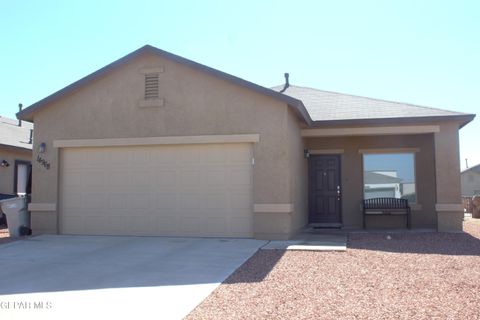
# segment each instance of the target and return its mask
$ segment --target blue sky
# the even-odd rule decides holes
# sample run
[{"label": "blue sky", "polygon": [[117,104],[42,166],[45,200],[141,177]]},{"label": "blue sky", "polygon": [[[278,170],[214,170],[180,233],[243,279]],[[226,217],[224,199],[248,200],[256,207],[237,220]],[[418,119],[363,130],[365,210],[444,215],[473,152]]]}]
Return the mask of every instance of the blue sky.
[{"label": "blue sky", "polygon": [[[145,44],[149,44],[268,87],[283,83],[283,72],[289,72],[293,84],[396,101],[406,102],[470,113],[480,112],[480,1],[193,1],[39,1],[0,1],[0,115],[14,117],[19,101],[27,106],[37,101]],[[468,158],[470,166],[480,163],[480,149],[477,144],[480,133],[480,120],[476,119],[461,131],[461,165],[465,166],[464,158]]]}]

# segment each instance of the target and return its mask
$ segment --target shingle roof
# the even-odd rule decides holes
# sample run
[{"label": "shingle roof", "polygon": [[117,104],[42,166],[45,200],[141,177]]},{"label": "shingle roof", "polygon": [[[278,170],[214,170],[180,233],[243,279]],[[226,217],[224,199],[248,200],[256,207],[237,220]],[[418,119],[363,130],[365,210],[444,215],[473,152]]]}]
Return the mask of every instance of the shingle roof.
[{"label": "shingle roof", "polygon": [[[290,86],[283,93],[300,100],[303,102],[313,121],[357,120],[364,119],[409,118],[432,117],[471,116],[471,115],[463,113],[428,107],[405,103],[395,102],[353,95],[296,86]],[[271,89],[278,91],[284,88],[282,84]]]},{"label": "shingle roof", "polygon": [[30,130],[33,129],[33,124],[29,122],[23,121],[21,126],[18,126],[18,120],[15,120],[3,117],[0,116],[0,145],[21,148],[31,150],[33,145],[29,143],[30,137]]},{"label": "shingle roof", "polygon": [[477,164],[477,165],[470,167],[466,169],[461,172],[462,174],[466,172],[470,171],[478,173],[480,173],[480,164]]}]

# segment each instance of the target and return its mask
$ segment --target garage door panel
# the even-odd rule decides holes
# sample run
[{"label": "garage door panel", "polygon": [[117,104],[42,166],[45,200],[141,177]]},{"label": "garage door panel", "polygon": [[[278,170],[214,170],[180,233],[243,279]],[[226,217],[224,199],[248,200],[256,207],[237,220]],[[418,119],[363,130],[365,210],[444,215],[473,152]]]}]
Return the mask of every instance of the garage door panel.
[{"label": "garage door panel", "polygon": [[62,233],[83,234],[135,235],[217,236],[252,237],[252,185],[251,146],[247,144],[230,144],[213,145],[159,146],[98,148],[63,149],[61,154],[60,197],[60,227]]},{"label": "garage door panel", "polygon": [[225,218],[211,217],[207,219],[205,219],[205,226],[206,232],[213,233],[221,233],[228,234],[229,228],[229,227]]},{"label": "garage door panel", "polygon": [[73,216],[63,217],[62,220],[64,224],[63,229],[62,227],[62,232],[70,234],[80,234],[84,233],[84,218],[80,215],[77,215]]},{"label": "garage door panel", "polygon": [[184,233],[194,236],[203,236],[207,234],[215,234],[219,236],[228,236],[228,227],[226,223],[225,218],[220,219],[216,218],[200,217],[185,217],[180,220],[181,225],[180,227]]},{"label": "garage door panel", "polygon": [[86,167],[84,157],[85,159],[85,155],[80,151],[84,148],[79,148],[81,149],[71,150],[70,152],[63,154],[63,168],[65,171],[69,171],[69,170],[82,168]]},{"label": "garage door panel", "polygon": [[[130,193],[125,196],[126,200],[126,207],[127,209],[138,210],[147,210],[152,207],[150,201],[151,203],[151,198],[150,194],[142,193]],[[132,211],[132,214],[135,214],[135,211]]]},{"label": "garage door panel", "polygon": [[126,194],[124,193],[112,193],[107,195],[107,209],[111,210],[114,209],[121,209],[126,207],[127,203]]},{"label": "garage door panel", "polygon": [[86,190],[90,190],[94,192],[101,192],[101,189],[105,188],[106,184],[106,176],[105,171],[95,168],[97,169],[88,168],[82,175],[82,187],[86,189]]},{"label": "garage door panel", "polygon": [[201,173],[200,169],[188,167],[185,167],[181,169],[180,175],[181,177],[179,183],[181,184],[177,187],[182,190],[197,190],[201,189],[201,178],[200,180]]},{"label": "garage door panel", "polygon": [[226,153],[226,146],[216,145],[210,148],[205,154],[205,163],[212,164],[216,164],[225,163],[226,161],[226,157],[225,153]]},{"label": "garage door panel", "polygon": [[128,230],[127,231],[126,226],[128,226],[129,219],[127,216],[123,216],[119,215],[120,216],[113,216],[109,217],[108,232],[112,235],[120,235],[118,234],[126,235]]},{"label": "garage door panel", "polygon": [[74,209],[78,208],[81,209],[83,203],[82,198],[81,189],[78,189],[78,192],[73,192],[65,194],[64,197],[63,201],[64,203],[64,207],[67,209]]},{"label": "garage door panel", "polygon": [[214,210],[223,212],[225,209],[230,207],[228,193],[221,190],[222,192],[210,194],[205,195],[206,203],[205,209],[209,210]]},{"label": "garage door panel", "polygon": [[176,231],[178,236],[180,223],[179,221],[179,217],[173,215],[169,215],[172,213],[168,211],[165,212],[161,212],[163,213],[162,215],[157,217],[156,221],[157,231],[161,234],[173,235]]},{"label": "garage door panel", "polygon": [[129,233],[130,231],[132,235],[150,235],[155,234],[156,230],[156,226],[157,222],[154,216],[148,215],[139,215],[135,217],[130,218],[128,222],[128,227]]},{"label": "garage door panel", "polygon": [[230,217],[228,223],[229,226],[235,226],[235,228],[231,228],[230,231],[232,233],[239,233],[238,229],[239,230],[248,230],[252,228],[253,228],[253,223],[251,219],[249,219],[242,217]]},{"label": "garage door panel", "polygon": [[125,169],[120,169],[108,167],[108,168],[104,169],[106,170],[105,185],[106,189],[110,190],[111,192],[114,191],[120,192],[128,187],[129,176]]},{"label": "garage door panel", "polygon": [[226,157],[225,161],[232,164],[245,163],[250,163],[251,157],[251,148],[247,145],[245,145],[241,147],[228,147],[226,151]]},{"label": "garage door panel", "polygon": [[231,194],[230,197],[231,209],[242,214],[247,210],[251,210],[251,206],[249,202],[248,202],[250,198],[250,194],[244,193],[246,194],[237,193],[235,194]]},{"label": "garage door panel", "polygon": [[65,183],[64,187],[67,188],[83,188],[83,172],[79,170],[69,169],[70,170],[65,170],[63,173],[65,177]]},{"label": "garage door panel", "polygon": [[175,209],[178,205],[177,204],[178,198],[176,194],[162,193],[157,193],[155,197],[156,203],[155,209],[166,210],[171,210]]},{"label": "garage door panel", "polygon": [[85,153],[83,156],[83,162],[82,167],[86,167],[92,170],[99,168],[99,166],[104,167],[107,162],[106,155],[105,153],[99,152],[94,152],[90,153]]},{"label": "garage door panel", "polygon": [[[99,234],[103,233],[110,234],[111,230],[111,225],[109,222],[109,217],[105,215],[99,214],[95,215],[85,215],[83,219],[84,226],[88,226],[88,229],[87,233],[90,234]],[[82,233],[81,231],[78,233]]]},{"label": "garage door panel", "polygon": [[153,152],[152,156],[152,160],[154,164],[160,166],[169,167],[179,162],[179,160],[174,147],[170,146],[164,146],[162,152]]},{"label": "garage door panel", "polygon": [[155,159],[154,158],[154,153],[151,148],[145,147],[135,147],[130,154],[130,159],[129,163],[142,167],[151,165]]},{"label": "garage door panel", "polygon": [[215,168],[208,168],[206,171],[206,177],[204,181],[205,184],[209,187],[224,188],[227,184],[227,173],[225,169],[217,168],[213,167]]},{"label": "garage door panel", "polygon": [[[123,168],[130,165],[130,157],[128,153],[126,153],[124,148],[107,148],[109,149],[105,156],[105,159],[108,164],[109,169],[110,168]],[[69,153],[70,149],[65,153],[65,154]],[[91,149],[87,149],[87,153],[89,150]]]},{"label": "garage door panel", "polygon": [[177,174],[176,170],[169,169],[166,167],[161,167],[158,169],[154,167],[152,174],[155,180],[155,189],[159,192],[163,192],[168,193],[176,190],[177,186],[176,181]]},{"label": "garage door panel", "polygon": [[106,195],[107,194],[103,193],[91,192],[89,191],[82,194],[82,208],[88,209],[89,211],[102,210],[106,205],[106,200],[105,202]]},{"label": "garage door panel", "polygon": [[184,212],[189,212],[194,209],[202,209],[199,207],[200,203],[200,195],[196,194],[187,193],[179,195],[180,199],[178,207],[178,209],[183,211]]},{"label": "garage door panel", "polygon": [[145,169],[141,170],[132,170],[129,175],[128,183],[130,183],[129,188],[136,190],[140,192],[148,192],[150,189],[152,185],[153,179],[152,175],[149,170]]},{"label": "garage door panel", "polygon": [[197,163],[201,160],[200,157],[199,153],[200,151],[198,146],[193,145],[191,146],[182,146],[177,149],[179,150],[173,151],[177,153],[177,161],[178,161],[185,164],[192,164]]}]

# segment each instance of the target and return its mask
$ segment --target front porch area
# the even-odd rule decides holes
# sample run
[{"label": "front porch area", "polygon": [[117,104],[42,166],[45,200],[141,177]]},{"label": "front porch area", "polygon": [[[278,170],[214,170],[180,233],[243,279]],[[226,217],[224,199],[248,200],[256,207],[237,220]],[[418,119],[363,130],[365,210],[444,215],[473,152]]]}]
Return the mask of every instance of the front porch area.
[{"label": "front porch area", "polygon": [[[458,146],[458,123],[448,122],[433,125],[357,127],[353,128],[338,127],[317,129],[306,129],[302,131],[305,147],[305,154],[308,161],[308,226],[327,227],[339,227],[343,230],[363,230],[364,218],[362,207],[362,200],[382,197],[407,199],[411,210],[411,227],[416,230],[461,231],[463,214],[460,205],[460,192]],[[402,214],[380,215],[372,214],[365,218],[366,230],[406,230],[406,216]]]}]

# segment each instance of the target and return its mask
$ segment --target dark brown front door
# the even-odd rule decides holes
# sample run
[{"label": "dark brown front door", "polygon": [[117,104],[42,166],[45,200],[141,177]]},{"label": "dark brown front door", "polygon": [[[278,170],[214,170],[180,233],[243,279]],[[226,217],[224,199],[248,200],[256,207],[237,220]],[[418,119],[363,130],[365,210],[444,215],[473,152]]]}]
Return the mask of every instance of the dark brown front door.
[{"label": "dark brown front door", "polygon": [[341,196],[340,155],[311,155],[309,159],[309,223],[341,223]]}]

